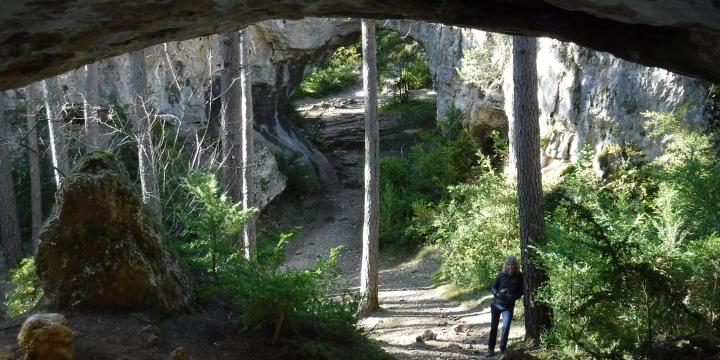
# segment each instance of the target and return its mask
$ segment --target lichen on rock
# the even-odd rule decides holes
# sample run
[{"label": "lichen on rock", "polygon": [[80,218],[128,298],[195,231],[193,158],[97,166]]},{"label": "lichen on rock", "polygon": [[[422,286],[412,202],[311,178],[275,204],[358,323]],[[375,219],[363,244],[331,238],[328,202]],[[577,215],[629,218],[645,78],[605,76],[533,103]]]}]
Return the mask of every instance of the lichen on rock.
[{"label": "lichen on rock", "polygon": [[36,314],[26,319],[22,326],[17,338],[19,346],[25,354],[24,359],[29,360],[70,360],[74,359],[74,335],[63,315],[54,313],[47,314]]},{"label": "lichen on rock", "polygon": [[57,209],[49,219],[39,234],[35,252],[35,262],[45,295],[45,301],[51,308],[100,311],[143,310],[174,311],[185,307],[191,299],[190,282],[181,263],[169,249],[158,217],[147,209],[131,185],[125,170],[110,153],[96,152],[81,160],[64,181],[56,196]]}]

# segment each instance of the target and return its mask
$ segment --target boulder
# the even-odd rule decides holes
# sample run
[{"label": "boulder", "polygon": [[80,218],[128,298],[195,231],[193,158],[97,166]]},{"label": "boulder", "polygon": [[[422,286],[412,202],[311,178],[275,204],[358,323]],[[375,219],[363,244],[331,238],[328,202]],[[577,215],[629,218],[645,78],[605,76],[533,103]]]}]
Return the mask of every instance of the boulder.
[{"label": "boulder", "polygon": [[187,353],[184,347],[178,347],[170,354],[169,359],[170,360],[190,360],[192,359]]},{"label": "boulder", "polygon": [[435,340],[437,336],[434,332],[428,329],[427,329],[419,336],[417,337],[425,341],[431,340]]},{"label": "boulder", "polygon": [[74,359],[74,335],[63,315],[54,313],[48,314],[37,314],[30,317],[24,322],[18,335],[17,340],[21,349],[25,354],[24,360],[70,360]]},{"label": "boulder", "polygon": [[184,308],[191,300],[191,288],[189,279],[182,264],[168,247],[158,216],[144,206],[139,196],[130,184],[126,171],[110,153],[96,152],[83,159],[63,182],[56,196],[57,209],[45,224],[38,237],[35,255],[36,268],[45,294],[45,302],[52,308],[98,311],[149,310],[168,312]]}]

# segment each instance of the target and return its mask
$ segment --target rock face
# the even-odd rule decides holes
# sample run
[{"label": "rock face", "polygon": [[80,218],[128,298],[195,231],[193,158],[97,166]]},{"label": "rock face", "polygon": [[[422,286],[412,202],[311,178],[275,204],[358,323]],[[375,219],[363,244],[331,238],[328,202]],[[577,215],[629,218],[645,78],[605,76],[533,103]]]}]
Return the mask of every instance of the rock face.
[{"label": "rock face", "polygon": [[57,195],[57,211],[46,223],[38,237],[35,255],[36,268],[49,306],[59,309],[69,309],[99,311],[139,310],[148,309],[167,312],[184,308],[191,299],[190,282],[177,258],[169,251],[157,218],[145,209],[140,199],[129,184],[125,171],[111,154],[99,152],[84,158],[64,181]]},{"label": "rock face", "polygon": [[[291,158],[314,171],[322,181],[331,182],[336,179],[329,161],[286,119],[287,103],[293,92],[314,67],[329,57],[336,48],[354,41],[359,34],[359,21],[344,19],[309,19],[305,21],[271,20],[249,27],[250,53],[252,66],[253,102],[256,136],[256,174],[266,174],[257,178],[256,184],[267,184],[258,188],[258,206],[262,208],[285,189],[285,180],[279,172],[274,155]],[[180,42],[171,42],[146,49],[146,71],[148,75],[148,102],[153,109],[157,109],[159,119],[172,126],[176,126],[191,146],[194,138],[202,138],[205,146],[218,138],[221,106],[218,70],[220,60],[217,34]],[[127,54],[102,61],[99,65],[100,98],[113,100],[120,105],[131,104],[133,100],[128,74],[130,70]],[[82,92],[85,82],[85,70],[78,69],[59,76],[58,81],[64,89],[66,98],[72,103],[83,104]],[[22,109],[24,105],[16,101],[16,108]],[[110,101],[103,106],[111,106]]]},{"label": "rock face", "polygon": [[[619,144],[630,145],[644,151],[650,159],[663,150],[645,136],[643,110],[666,112],[683,109],[687,123],[697,127],[708,122],[704,109],[709,86],[706,81],[681,76],[662,69],[644,67],[601,52],[542,37],[539,41],[538,63],[543,164],[547,167],[573,161],[582,147],[587,143],[598,155]],[[304,77],[338,47],[352,43],[360,33],[358,20],[312,18],[299,21],[270,20],[249,27],[250,36],[257,152],[268,155],[264,148],[309,167],[323,180],[334,181],[334,173],[328,161],[285,116],[288,100]],[[509,36],[447,25],[403,20],[378,21],[378,27],[395,30],[420,42],[427,52],[437,98],[437,117],[442,120],[457,116],[469,130],[482,139],[491,130],[506,131],[511,85]],[[187,138],[199,137],[215,138],[218,130],[220,104],[217,100],[219,93],[216,71],[219,67],[218,41],[216,35],[186,41],[166,43],[146,50],[151,102],[163,119],[176,125]],[[100,67],[102,98],[116,98],[120,104],[130,103],[126,55],[104,61]],[[267,174],[257,180],[258,204],[262,207],[284,189],[285,184],[272,156],[259,156],[257,173]],[[81,103],[81,95],[72,89],[82,89],[84,73],[76,70],[59,79],[72,101]],[[480,58],[480,80],[461,75],[469,58]],[[595,166],[602,173],[600,163],[596,161]]]},{"label": "rock face", "polygon": [[[710,82],[679,75],[662,69],[647,67],[626,61],[609,54],[546,38],[540,38],[538,52],[539,97],[541,132],[543,151],[543,166],[550,167],[575,160],[582,146],[588,146],[598,155],[617,145],[633,147],[644,152],[649,159],[657,156],[665,149],[648,137],[644,126],[645,118],[642,113],[646,111],[665,112],[680,111],[688,127],[703,128],[708,123],[710,115],[706,111]],[[507,131],[507,116],[511,107],[512,83],[509,36],[447,25],[404,21],[386,21],[382,26],[407,34],[423,44],[428,54],[434,87],[438,95],[437,106],[439,119],[448,120],[450,113],[456,111],[465,127],[481,138],[491,130]],[[461,76],[464,70],[476,72],[480,79]],[[474,56],[482,66],[465,66]],[[595,159],[596,170],[602,174],[600,163]]]},{"label": "rock face", "polygon": [[72,330],[69,328],[67,320],[60,314],[50,313],[48,314],[38,314],[30,316],[23,324],[17,338],[18,344],[25,355],[24,359],[29,360],[74,360],[74,336]]},{"label": "rock face", "polygon": [[720,50],[720,7],[716,1],[657,0],[652,2],[637,0],[485,0],[452,0],[437,2],[414,0],[399,2],[341,0],[314,2],[289,2],[282,0],[251,0],[242,2],[223,0],[129,2],[117,0],[98,0],[55,2],[51,3],[28,0],[4,1],[0,22],[0,89],[13,88],[78,67],[82,64],[168,41],[180,40],[237,29],[267,19],[297,19],[310,16],[340,16],[414,19],[536,36],[545,35],[578,43],[595,49],[611,52],[621,57],[651,66],[662,66],[683,73],[698,75],[714,80],[720,80],[720,71],[716,63]]},{"label": "rock face", "polygon": [[[164,123],[166,132],[179,135],[186,142],[185,148],[193,159],[193,167],[200,167],[212,157],[213,148],[218,144],[220,115],[219,88],[219,76],[215,75],[219,67],[218,36],[211,36],[186,41],[169,43],[146,49],[146,65],[148,93],[147,104],[155,111],[156,121]],[[256,206],[263,208],[286,188],[286,178],[279,172],[277,162],[270,148],[277,149],[281,147],[272,142],[275,137],[256,132],[255,150],[256,156],[255,162],[257,179],[255,183]],[[132,102],[128,56],[124,55],[104,60],[98,64],[100,97],[105,103],[100,105],[106,114],[110,108],[127,108]],[[58,81],[69,104],[82,107],[86,73],[82,68],[58,76]],[[19,119],[23,116],[27,94],[26,88],[4,92]],[[289,137],[300,138],[297,146],[312,154],[313,147],[302,146],[304,138],[291,128],[284,133]],[[101,135],[101,143],[113,143],[112,135]],[[256,102],[260,108],[267,98],[261,96]],[[262,131],[263,118],[259,118],[256,122]],[[70,136],[70,142],[82,140]],[[117,130],[108,128],[104,132],[111,133]],[[23,156],[24,150],[19,149],[18,154]],[[131,132],[119,136],[132,136]],[[116,128],[124,128],[116,124]]]},{"label": "rock face", "polygon": [[277,163],[274,156],[268,147],[255,147],[255,168],[254,173],[257,180],[253,184],[255,188],[253,205],[262,209],[281,193],[285,188],[287,179],[283,174],[279,172]]}]

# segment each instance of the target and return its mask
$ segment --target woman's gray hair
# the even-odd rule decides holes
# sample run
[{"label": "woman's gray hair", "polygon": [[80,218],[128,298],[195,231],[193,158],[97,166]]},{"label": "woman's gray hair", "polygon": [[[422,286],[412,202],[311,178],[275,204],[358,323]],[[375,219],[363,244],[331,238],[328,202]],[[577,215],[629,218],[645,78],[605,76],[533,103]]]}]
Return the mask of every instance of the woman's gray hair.
[{"label": "woman's gray hair", "polygon": [[507,265],[511,263],[515,264],[516,268],[516,272],[519,271],[519,265],[516,257],[514,256],[507,256],[505,259],[504,264],[502,270],[502,272],[507,274]]}]

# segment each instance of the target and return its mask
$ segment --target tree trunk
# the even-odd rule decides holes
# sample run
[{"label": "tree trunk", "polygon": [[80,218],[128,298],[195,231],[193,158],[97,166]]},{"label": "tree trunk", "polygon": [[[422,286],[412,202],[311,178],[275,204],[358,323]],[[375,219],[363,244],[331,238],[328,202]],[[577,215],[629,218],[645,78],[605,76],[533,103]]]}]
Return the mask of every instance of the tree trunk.
[{"label": "tree trunk", "polygon": [[365,115],[365,153],[364,176],[364,212],[363,235],[363,251],[361,275],[361,294],[362,298],[359,311],[362,315],[379,310],[378,291],[378,270],[379,226],[379,165],[378,161],[379,147],[379,135],[377,113],[377,75],[375,25],[374,21],[362,19],[362,31],[363,73]]},{"label": "tree trunk", "polygon": [[154,152],[152,137],[152,126],[151,122],[152,118],[151,110],[146,105],[147,98],[146,87],[146,79],[145,60],[144,49],[130,52],[129,56],[131,88],[131,93],[133,97],[133,117],[137,141],[139,168],[139,172],[141,183],[143,202],[157,214],[160,214],[160,202],[159,193],[155,169]]},{"label": "tree trunk", "polygon": [[42,200],[38,145],[37,128],[37,94],[32,84],[25,88],[26,113],[28,134],[27,133],[28,158],[30,177],[31,207],[32,237],[33,241],[39,232],[43,222],[42,211]]},{"label": "tree trunk", "polygon": [[89,152],[100,150],[99,140],[100,132],[98,110],[100,103],[100,99],[98,77],[98,62],[85,65],[86,75],[86,85],[84,97],[84,117],[85,141],[86,151]]},{"label": "tree trunk", "polygon": [[222,174],[230,195],[234,201],[242,201],[242,188],[238,182],[241,177],[239,169],[241,154],[241,145],[238,137],[241,127],[242,105],[242,87],[240,83],[240,35],[238,31],[234,31],[220,34],[220,53],[222,66],[221,77],[221,134],[222,156]]},{"label": "tree trunk", "polygon": [[[247,28],[240,32],[240,54],[241,72],[240,85],[242,93],[241,104],[242,125],[241,129],[242,149],[242,197],[243,209],[247,210],[254,206],[254,189],[253,185],[254,177],[254,145],[252,93],[252,81],[250,69],[249,44]],[[250,260],[255,255],[256,241],[255,220],[252,218],[245,223],[243,231],[243,240],[246,259]]]},{"label": "tree trunk", "polygon": [[9,146],[11,135],[10,130],[9,117],[4,115],[6,114],[3,101],[3,94],[0,92],[0,236],[3,244],[5,259],[8,268],[16,267],[22,258],[20,232],[18,212],[10,159],[10,151]]},{"label": "tree trunk", "polygon": [[61,111],[64,104],[64,99],[58,86],[56,77],[52,77],[47,79],[43,80],[43,90],[45,98],[45,105],[48,124],[50,146],[53,166],[57,188],[59,189],[62,180],[69,172],[69,163],[66,144],[62,129],[63,125],[63,121],[61,118]]},{"label": "tree trunk", "polygon": [[537,342],[540,338],[540,332],[550,326],[549,307],[535,301],[536,290],[547,278],[545,272],[535,266],[536,255],[531,246],[543,244],[545,240],[545,225],[544,221],[542,181],[540,161],[540,149],[537,69],[536,65],[537,53],[537,43],[535,38],[513,36],[513,116],[514,126],[511,127],[516,165],[521,248],[525,288],[524,296],[526,339]]}]

